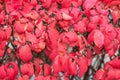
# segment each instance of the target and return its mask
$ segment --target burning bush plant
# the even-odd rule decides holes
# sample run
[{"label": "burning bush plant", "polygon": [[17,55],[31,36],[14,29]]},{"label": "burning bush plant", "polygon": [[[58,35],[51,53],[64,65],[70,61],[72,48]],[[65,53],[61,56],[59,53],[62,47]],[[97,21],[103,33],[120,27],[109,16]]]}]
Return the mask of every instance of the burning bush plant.
[{"label": "burning bush plant", "polygon": [[0,0],[0,80],[120,80],[120,23],[120,0]]}]

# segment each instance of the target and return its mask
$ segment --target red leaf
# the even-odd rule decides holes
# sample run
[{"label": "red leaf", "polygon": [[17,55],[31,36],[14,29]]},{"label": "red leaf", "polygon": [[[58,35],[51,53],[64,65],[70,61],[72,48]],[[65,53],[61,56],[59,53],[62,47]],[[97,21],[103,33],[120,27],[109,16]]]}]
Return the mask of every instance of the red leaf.
[{"label": "red leaf", "polygon": [[82,33],[86,32],[86,28],[87,26],[85,22],[83,21],[79,21],[78,23],[74,25],[74,30],[79,32]]},{"label": "red leaf", "polygon": [[52,0],[42,0],[42,4],[45,8],[49,8],[51,5]]},{"label": "red leaf", "polygon": [[92,54],[93,54],[91,50],[89,49],[87,49],[87,53],[86,56],[88,59],[88,65],[91,65],[92,61]]},{"label": "red leaf", "polygon": [[95,30],[97,26],[97,24],[90,22],[89,22],[87,27],[87,31],[90,32],[93,30]]},{"label": "red leaf", "polygon": [[76,76],[77,72],[77,66],[75,61],[72,62],[72,59],[69,59],[69,65],[70,73],[72,76]]},{"label": "red leaf", "polygon": [[[62,7],[64,8],[68,8],[71,4],[72,1],[70,0],[62,0]],[[67,3],[67,4],[66,5],[66,3]]]},{"label": "red leaf", "polygon": [[60,72],[62,67],[60,61],[60,56],[58,56],[60,55],[56,56],[55,60],[53,62],[53,67],[54,73],[56,73]]},{"label": "red leaf", "polygon": [[93,30],[93,32],[92,30],[88,36],[88,43],[92,45],[93,40],[94,38],[95,30]]},{"label": "red leaf", "polygon": [[34,79],[37,80],[44,80],[44,77],[42,76],[38,76]]},{"label": "red leaf", "polygon": [[65,20],[71,20],[73,18],[71,16],[63,12],[62,14],[62,18]]},{"label": "red leaf", "polygon": [[110,49],[106,51],[108,55],[109,53],[109,56],[114,56],[115,52],[113,48]]},{"label": "red leaf", "polygon": [[84,57],[80,57],[79,62],[78,60],[78,65],[80,69],[79,76],[82,77],[84,75],[88,68],[88,63],[86,58]]},{"label": "red leaf", "polygon": [[94,24],[99,24],[101,17],[99,16],[92,16],[91,18],[90,16],[90,21]]},{"label": "red leaf", "polygon": [[5,39],[6,41],[7,37],[6,33],[2,30],[0,30],[0,40],[4,41]]},{"label": "red leaf", "polygon": [[27,14],[25,14],[31,12],[31,8],[32,10],[33,6],[27,2],[23,2],[23,6],[24,4],[22,11],[21,12],[26,18],[27,16]]},{"label": "red leaf", "polygon": [[[117,70],[111,68],[111,70],[110,68],[107,74],[107,78],[108,80],[112,80],[117,79],[116,76],[116,74]],[[119,73],[120,75],[120,72]]]},{"label": "red leaf", "polygon": [[10,80],[14,80],[18,74],[18,65],[14,62],[10,62],[5,65],[5,69],[7,73],[8,77]]},{"label": "red leaf", "polygon": [[32,32],[34,30],[34,26],[30,21],[27,25],[27,29],[25,29],[29,32]]},{"label": "red leaf", "polygon": [[81,49],[85,48],[85,45],[86,47],[88,43],[87,42],[84,36],[80,35],[82,36],[79,36],[78,40],[80,50]]},{"label": "red leaf", "polygon": [[21,76],[17,79],[20,80],[29,80],[29,76],[27,75],[22,75],[22,78]]},{"label": "red leaf", "polygon": [[27,32],[26,33],[26,41],[30,41],[32,43],[37,43],[37,39],[35,35],[31,33]]},{"label": "red leaf", "polygon": [[15,31],[21,34],[22,33],[25,31],[25,24],[23,24],[18,21],[16,21],[14,25],[14,29],[17,30]]},{"label": "red leaf", "polygon": [[37,42],[33,44],[32,43],[30,47],[33,49],[31,50],[34,50],[36,52],[40,52],[44,49],[46,44],[45,43],[45,42],[41,40],[42,41]]},{"label": "red leaf", "polygon": [[27,64],[23,64],[20,70],[22,71],[20,72],[24,75],[32,76],[34,73],[33,64],[31,63],[25,63]]},{"label": "red leaf", "polygon": [[5,16],[5,14],[3,10],[1,13],[0,11],[0,23],[3,24],[4,24]]},{"label": "red leaf", "polygon": [[69,66],[69,56],[67,55],[63,55],[65,56],[61,56],[62,68],[62,70],[67,72],[69,74],[70,73]]},{"label": "red leaf", "polygon": [[104,37],[103,33],[99,30],[95,30],[94,38],[94,42],[97,47],[101,48],[103,46],[104,42]]},{"label": "red leaf", "polygon": [[19,52],[20,59],[24,62],[27,62],[31,60],[32,59],[32,55],[31,48],[27,45],[20,47]]},{"label": "red leaf", "polygon": [[0,79],[4,79],[7,75],[6,71],[5,70],[4,65],[1,65],[0,68]]},{"label": "red leaf", "polygon": [[44,64],[44,76],[47,76],[51,74],[51,68],[49,64]]},{"label": "red leaf", "polygon": [[38,64],[34,64],[35,72],[34,73],[37,77],[42,69],[42,67]]},{"label": "red leaf", "polygon": [[71,14],[74,20],[77,20],[80,14],[80,9],[76,8],[74,8],[71,10]]},{"label": "red leaf", "polygon": [[114,68],[119,68],[120,70],[120,61],[119,57],[116,57],[116,58],[109,62],[108,63]]},{"label": "red leaf", "polygon": [[37,0],[31,0],[31,4],[34,6],[38,5],[37,4]]},{"label": "red leaf", "polygon": [[10,38],[12,31],[11,27],[7,27],[5,30],[6,36],[7,34],[7,39]]},{"label": "red leaf", "polygon": [[15,79],[14,74],[14,69],[13,68],[9,68],[8,70],[7,68],[7,75],[9,80],[14,80]]},{"label": "red leaf", "polygon": [[15,78],[18,74],[18,65],[14,62],[10,62],[9,61],[8,66],[12,66],[12,67],[14,70],[14,76]]},{"label": "red leaf", "polygon": [[6,1],[5,6],[7,13],[11,13],[9,12],[13,11],[13,8],[10,1]]},{"label": "red leaf", "polygon": [[34,20],[37,20],[39,17],[39,13],[38,15],[37,11],[32,11],[31,10],[30,15],[27,16]]},{"label": "red leaf", "polygon": [[104,74],[105,76],[105,71],[102,69],[101,69],[97,71],[94,76],[94,80],[106,80],[103,78],[105,78]]},{"label": "red leaf", "polygon": [[4,49],[6,45],[6,41],[1,41],[0,45],[0,49],[3,50],[4,50]]},{"label": "red leaf", "polygon": [[60,37],[62,38],[62,42],[68,44],[72,45],[70,46],[76,45],[73,43],[76,43],[78,39],[78,37],[76,33],[74,32],[66,32],[62,34],[61,35]]},{"label": "red leaf", "polygon": [[118,0],[114,0],[112,1],[106,6],[111,7],[116,6],[120,4],[120,1]]},{"label": "red leaf", "polygon": [[51,80],[51,76],[46,76],[45,75],[44,80]]},{"label": "red leaf", "polygon": [[[48,40],[47,38],[47,42],[49,45],[48,46],[53,49],[55,49],[57,46],[57,42],[59,35],[58,31],[56,29],[52,28],[49,27],[48,32],[49,36],[48,34],[49,38]],[[55,34],[57,35],[54,35]],[[49,39],[50,39],[50,40],[49,41]]]},{"label": "red leaf", "polygon": [[3,57],[4,53],[4,50],[2,49],[0,49],[0,57]]},{"label": "red leaf", "polygon": [[83,8],[86,10],[90,9],[94,6],[97,1],[98,0],[85,0],[83,4]]}]

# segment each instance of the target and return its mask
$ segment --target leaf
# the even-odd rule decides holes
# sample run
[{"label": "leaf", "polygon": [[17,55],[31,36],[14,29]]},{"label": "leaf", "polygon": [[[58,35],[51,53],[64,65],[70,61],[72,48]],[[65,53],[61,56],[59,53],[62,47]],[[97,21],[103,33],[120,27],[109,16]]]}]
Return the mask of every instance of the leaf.
[{"label": "leaf", "polygon": [[113,48],[110,49],[106,51],[108,55],[109,53],[109,56],[114,56],[115,52]]},{"label": "leaf", "polygon": [[51,80],[51,76],[46,76],[45,75],[44,80]]},{"label": "leaf", "polygon": [[87,53],[86,56],[88,59],[88,65],[91,65],[92,61],[92,56],[93,54],[91,50],[89,49],[87,49]]},{"label": "leaf", "polygon": [[87,27],[87,31],[90,32],[93,30],[95,30],[97,26],[97,24],[90,22],[89,22]]},{"label": "leaf", "polygon": [[15,28],[16,32],[20,34],[24,32],[25,30],[25,24],[23,24],[18,21],[16,21],[14,25],[14,30]]},{"label": "leaf", "polygon": [[31,11],[33,7],[32,5],[27,2],[23,2],[23,6],[24,4],[22,11],[21,12],[26,18],[27,16],[26,12],[27,13],[31,12]]},{"label": "leaf", "polygon": [[5,31],[6,35],[7,35],[7,39],[10,38],[12,31],[11,27],[7,27]]},{"label": "leaf", "polygon": [[80,49],[86,48],[84,47],[88,45],[87,41],[84,36],[79,36],[78,40],[79,46]]},{"label": "leaf", "polygon": [[83,8],[86,10],[90,9],[94,6],[97,1],[98,0],[85,0],[83,4]]},{"label": "leaf", "polygon": [[116,58],[109,62],[108,62],[113,68],[117,68],[120,69],[120,61],[119,57],[116,57]]},{"label": "leaf", "polygon": [[5,14],[3,10],[1,13],[0,11],[0,24],[4,24],[5,16]]},{"label": "leaf", "polygon": [[42,5],[46,8],[49,8],[51,6],[52,0],[40,0],[42,1]]},{"label": "leaf", "polygon": [[112,12],[112,16],[114,24],[118,23],[117,22],[118,19],[119,21],[120,15],[119,16],[120,12],[119,10],[115,10],[113,11]]},{"label": "leaf", "polygon": [[62,15],[63,19],[66,20],[71,20],[73,18],[71,16],[63,12]]},{"label": "leaf", "polygon": [[23,46],[21,46],[19,50],[19,55],[20,59],[24,62],[27,62],[31,60],[32,59],[32,55],[31,48],[27,45]]},{"label": "leaf", "polygon": [[77,42],[78,38],[77,34],[74,32],[66,32],[61,35],[62,38],[62,42],[65,43],[72,45],[72,43],[73,43]]},{"label": "leaf", "polygon": [[14,69],[12,68],[8,68],[7,71],[7,75],[9,80],[14,80],[15,79],[14,74]]},{"label": "leaf", "polygon": [[53,62],[53,67],[54,73],[59,73],[60,72],[62,67],[60,61],[60,56],[58,56],[60,55],[56,56],[55,60]]},{"label": "leaf", "polygon": [[95,30],[93,30],[93,32],[92,30],[88,36],[88,43],[92,45],[93,40],[94,38]]},{"label": "leaf", "polygon": [[103,46],[104,42],[104,37],[103,33],[99,30],[95,30],[94,38],[94,42],[97,47],[101,48]]},{"label": "leaf", "polygon": [[6,1],[5,6],[7,13],[11,13],[9,12],[13,11],[13,7],[11,6],[11,2],[10,1]]},{"label": "leaf", "polygon": [[79,62],[78,60],[78,65],[80,69],[79,76],[82,77],[84,75],[88,68],[88,65],[87,58],[83,57],[80,57]]},{"label": "leaf", "polygon": [[97,71],[94,76],[94,80],[104,80],[105,76],[104,77],[105,71],[102,69],[101,69]]},{"label": "leaf", "polygon": [[4,65],[1,65],[0,68],[0,79],[4,79],[7,75],[7,74],[4,68]]},{"label": "leaf", "polygon": [[74,19],[78,19],[78,18],[80,14],[80,9],[78,8],[73,8],[71,11],[72,16]]},{"label": "leaf", "polygon": [[106,5],[109,7],[111,7],[116,6],[120,4],[120,1],[118,0],[114,0],[112,1],[108,4]]},{"label": "leaf", "polygon": [[67,55],[63,55],[65,56],[61,56],[62,68],[62,70],[67,72],[68,74],[70,72],[69,67],[69,56]]},{"label": "leaf", "polygon": [[74,30],[80,32],[82,35],[85,31],[86,33],[86,26],[87,26],[85,22],[83,21],[79,21],[78,23],[74,25]]},{"label": "leaf", "polygon": [[23,76],[19,76],[18,80],[29,80],[29,76],[27,75],[21,75]]},{"label": "leaf", "polygon": [[26,41],[30,41],[32,43],[37,43],[37,39],[35,35],[31,33],[27,32],[26,33]]},{"label": "leaf", "polygon": [[77,66],[75,61],[72,62],[72,59],[69,59],[69,65],[70,73],[72,76],[76,76],[77,72]]},{"label": "leaf", "polygon": [[34,26],[30,21],[27,25],[27,29],[25,29],[29,32],[32,32],[34,30]]},{"label": "leaf", "polygon": [[36,77],[35,80],[44,80],[44,76],[40,76],[40,75]]},{"label": "leaf", "polygon": [[4,53],[4,50],[2,49],[0,49],[0,57],[3,57]]},{"label": "leaf", "polygon": [[37,0],[31,0],[31,4],[34,6],[38,5],[37,4]]},{"label": "leaf", "polygon": [[90,16],[90,21],[94,24],[99,24],[101,18],[99,17],[101,16],[92,16],[91,18]]},{"label": "leaf", "polygon": [[11,65],[14,70],[14,76],[15,78],[18,74],[18,65],[14,62],[10,62],[8,63],[10,67]]},{"label": "leaf", "polygon": [[30,63],[26,63],[22,65],[21,69],[20,69],[22,74],[25,75],[32,76],[34,73],[33,65],[30,61]]},{"label": "leaf", "polygon": [[110,68],[107,74],[107,78],[108,80],[112,80],[116,79],[116,70],[111,68],[111,70]]},{"label": "leaf", "polygon": [[[48,32],[49,36],[48,34],[49,38],[48,40],[47,38],[47,42],[49,45],[48,46],[53,49],[55,49],[57,46],[57,42],[59,35],[58,31],[56,29],[48,27],[50,28],[48,28]],[[55,34],[57,35],[54,35]]]},{"label": "leaf", "polygon": [[5,65],[5,69],[7,73],[7,75],[9,80],[14,80],[15,78],[18,74],[18,65],[14,62],[9,62]]},{"label": "leaf", "polygon": [[6,33],[2,30],[0,30],[0,40],[4,41],[5,39],[6,41],[7,37]]},{"label": "leaf", "polygon": [[36,64],[34,63],[35,72],[34,73],[37,77],[42,69],[42,67],[38,64]]},{"label": "leaf", "polygon": [[44,76],[49,76],[51,73],[51,68],[49,64],[44,64]]},{"label": "leaf", "polygon": [[[71,4],[72,1],[70,0],[62,0],[62,8],[68,8]],[[67,3],[67,4],[66,5],[66,3]]]}]

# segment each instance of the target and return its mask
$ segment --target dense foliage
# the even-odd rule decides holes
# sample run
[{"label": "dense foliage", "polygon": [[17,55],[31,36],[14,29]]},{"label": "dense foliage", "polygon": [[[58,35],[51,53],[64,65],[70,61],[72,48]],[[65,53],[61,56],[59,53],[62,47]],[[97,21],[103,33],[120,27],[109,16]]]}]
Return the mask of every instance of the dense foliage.
[{"label": "dense foliage", "polygon": [[32,79],[37,80],[120,80],[120,34],[120,0],[0,0],[0,80],[28,80]]}]

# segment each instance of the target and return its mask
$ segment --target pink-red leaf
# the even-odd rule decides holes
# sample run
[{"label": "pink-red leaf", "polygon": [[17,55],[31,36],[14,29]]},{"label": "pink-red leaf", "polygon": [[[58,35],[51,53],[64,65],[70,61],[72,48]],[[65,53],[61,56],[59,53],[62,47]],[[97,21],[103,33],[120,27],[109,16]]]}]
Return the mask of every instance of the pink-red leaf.
[{"label": "pink-red leaf", "polygon": [[101,48],[103,46],[104,42],[104,37],[103,33],[99,30],[95,30],[94,38],[94,42],[97,47]]},{"label": "pink-red leaf", "polygon": [[98,0],[85,0],[83,6],[85,10],[91,9],[95,4],[97,1]]},{"label": "pink-red leaf", "polygon": [[20,59],[25,62],[27,62],[31,60],[32,59],[32,55],[31,48],[27,45],[20,47],[19,52]]},{"label": "pink-red leaf", "polygon": [[105,71],[102,69],[101,69],[97,71],[94,76],[94,80],[104,80],[105,76],[103,75],[105,75]]},{"label": "pink-red leaf", "polygon": [[80,60],[78,61],[78,65],[80,69],[79,76],[82,77],[84,75],[88,68],[88,65],[87,58],[83,57],[80,57]]}]

